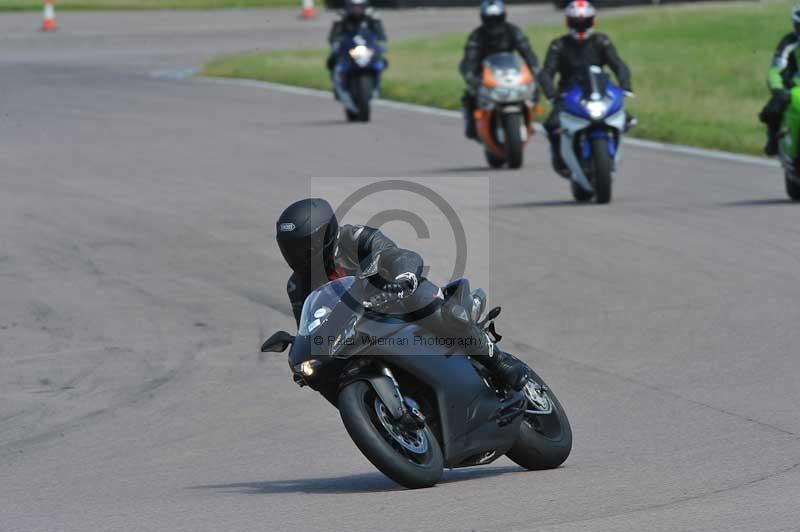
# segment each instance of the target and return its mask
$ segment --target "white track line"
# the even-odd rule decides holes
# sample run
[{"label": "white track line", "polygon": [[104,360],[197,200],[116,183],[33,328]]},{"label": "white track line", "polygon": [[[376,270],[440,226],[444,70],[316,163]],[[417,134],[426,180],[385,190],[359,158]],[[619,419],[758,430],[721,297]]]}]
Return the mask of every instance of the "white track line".
[{"label": "white track line", "polygon": [[[774,168],[781,166],[778,162],[770,159],[727,152],[659,142],[627,137],[625,141],[626,145],[658,151],[760,166]],[[201,82],[265,89],[279,92],[330,99],[331,92],[283,84],[245,79],[235,78],[224,78],[199,77],[193,78]],[[414,112],[422,114],[452,118],[461,118],[461,112],[436,108],[427,106],[380,99],[376,99],[373,103],[377,106]],[[177,69],[156,71],[151,74],[154,78],[178,80],[192,78],[199,72],[199,68],[183,68]],[[537,131],[542,132],[541,124],[536,124]]]}]

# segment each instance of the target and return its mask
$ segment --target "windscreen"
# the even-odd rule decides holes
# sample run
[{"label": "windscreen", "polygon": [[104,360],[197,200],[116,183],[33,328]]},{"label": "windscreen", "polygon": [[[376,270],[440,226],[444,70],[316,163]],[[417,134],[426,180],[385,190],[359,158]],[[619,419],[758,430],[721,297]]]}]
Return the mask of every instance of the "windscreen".
[{"label": "windscreen", "polygon": [[330,282],[322,286],[313,292],[307,297],[303,306],[298,332],[299,336],[307,336],[311,334],[329,319],[335,307],[354,285],[356,281],[355,277],[350,276],[341,278]]},{"label": "windscreen", "polygon": [[505,53],[492,54],[485,59],[485,63],[493,70],[521,70],[521,61],[518,56],[512,53],[504,52]]}]

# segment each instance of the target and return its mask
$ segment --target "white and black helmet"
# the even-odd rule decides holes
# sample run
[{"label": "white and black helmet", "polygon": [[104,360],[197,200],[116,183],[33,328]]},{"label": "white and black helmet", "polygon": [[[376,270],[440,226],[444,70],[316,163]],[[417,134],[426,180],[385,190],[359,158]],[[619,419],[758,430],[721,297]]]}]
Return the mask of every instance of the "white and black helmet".
[{"label": "white and black helmet", "polygon": [[573,0],[567,6],[565,10],[567,28],[571,36],[580,41],[587,39],[593,32],[595,21],[596,9],[588,0]]},{"label": "white and black helmet", "polygon": [[345,0],[345,11],[347,16],[354,19],[360,19],[364,18],[367,13],[369,6],[368,0]]},{"label": "white and black helmet", "polygon": [[487,26],[496,26],[505,22],[506,18],[506,11],[504,2],[501,0],[485,0],[481,3],[480,10],[480,15],[482,23]]},{"label": "white and black helmet", "polygon": [[791,17],[793,26],[796,34],[800,35],[800,3],[791,8]]}]

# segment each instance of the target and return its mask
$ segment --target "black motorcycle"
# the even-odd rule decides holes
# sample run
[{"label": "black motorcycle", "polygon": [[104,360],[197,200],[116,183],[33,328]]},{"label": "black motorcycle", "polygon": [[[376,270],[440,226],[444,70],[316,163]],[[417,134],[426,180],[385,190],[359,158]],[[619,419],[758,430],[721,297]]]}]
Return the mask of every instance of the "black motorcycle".
[{"label": "black motorcycle", "polygon": [[[572,433],[566,414],[549,386],[532,370],[532,379],[521,392],[506,389],[486,368],[463,353],[456,343],[447,342],[402,316],[381,312],[390,302],[385,294],[376,294],[368,280],[348,276],[328,283],[310,294],[304,303],[297,337],[280,330],[264,343],[261,352],[282,352],[292,345],[288,357],[295,383],[316,390],[340,411],[341,418],[352,440],[371,463],[392,480],[408,488],[432,487],[441,477],[444,469],[489,464],[504,454],[524,468],[535,470],[556,468],[565,461],[571,451]],[[476,324],[500,341],[493,322],[501,310],[495,307],[483,317],[487,299],[483,290],[470,291],[468,280],[461,279],[443,288],[443,297],[454,299]]]}]

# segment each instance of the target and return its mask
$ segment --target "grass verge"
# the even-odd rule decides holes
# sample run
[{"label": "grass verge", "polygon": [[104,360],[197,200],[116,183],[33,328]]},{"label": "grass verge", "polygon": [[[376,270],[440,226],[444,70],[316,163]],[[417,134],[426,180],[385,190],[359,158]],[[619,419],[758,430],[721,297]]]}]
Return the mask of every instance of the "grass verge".
[{"label": "grass verge", "polygon": [[[299,7],[299,1],[295,0],[65,0],[61,1],[56,0],[56,9],[73,11],[82,10],[132,10],[155,9],[216,9],[239,8],[292,7]],[[0,0],[0,12],[42,10],[43,0]]]},{"label": "grass verge", "polygon": [[[657,8],[633,15],[605,20],[600,17],[598,30],[611,35],[620,53],[632,69],[637,99],[629,101],[629,108],[640,120],[641,125],[632,132],[634,136],[662,141],[760,155],[764,137],[763,128],[755,117],[768,96],[765,86],[766,71],[778,40],[790,29],[788,12],[792,2],[771,2],[726,6],[686,6]],[[458,109],[463,84],[456,70],[466,35],[458,34],[390,43],[389,67],[384,78],[383,98],[451,109]],[[330,88],[327,73],[323,66],[326,50],[319,49],[246,54],[220,58],[205,65],[202,75],[256,79],[322,89]],[[538,54],[543,55],[550,39],[562,33],[562,27],[526,28]]]}]

